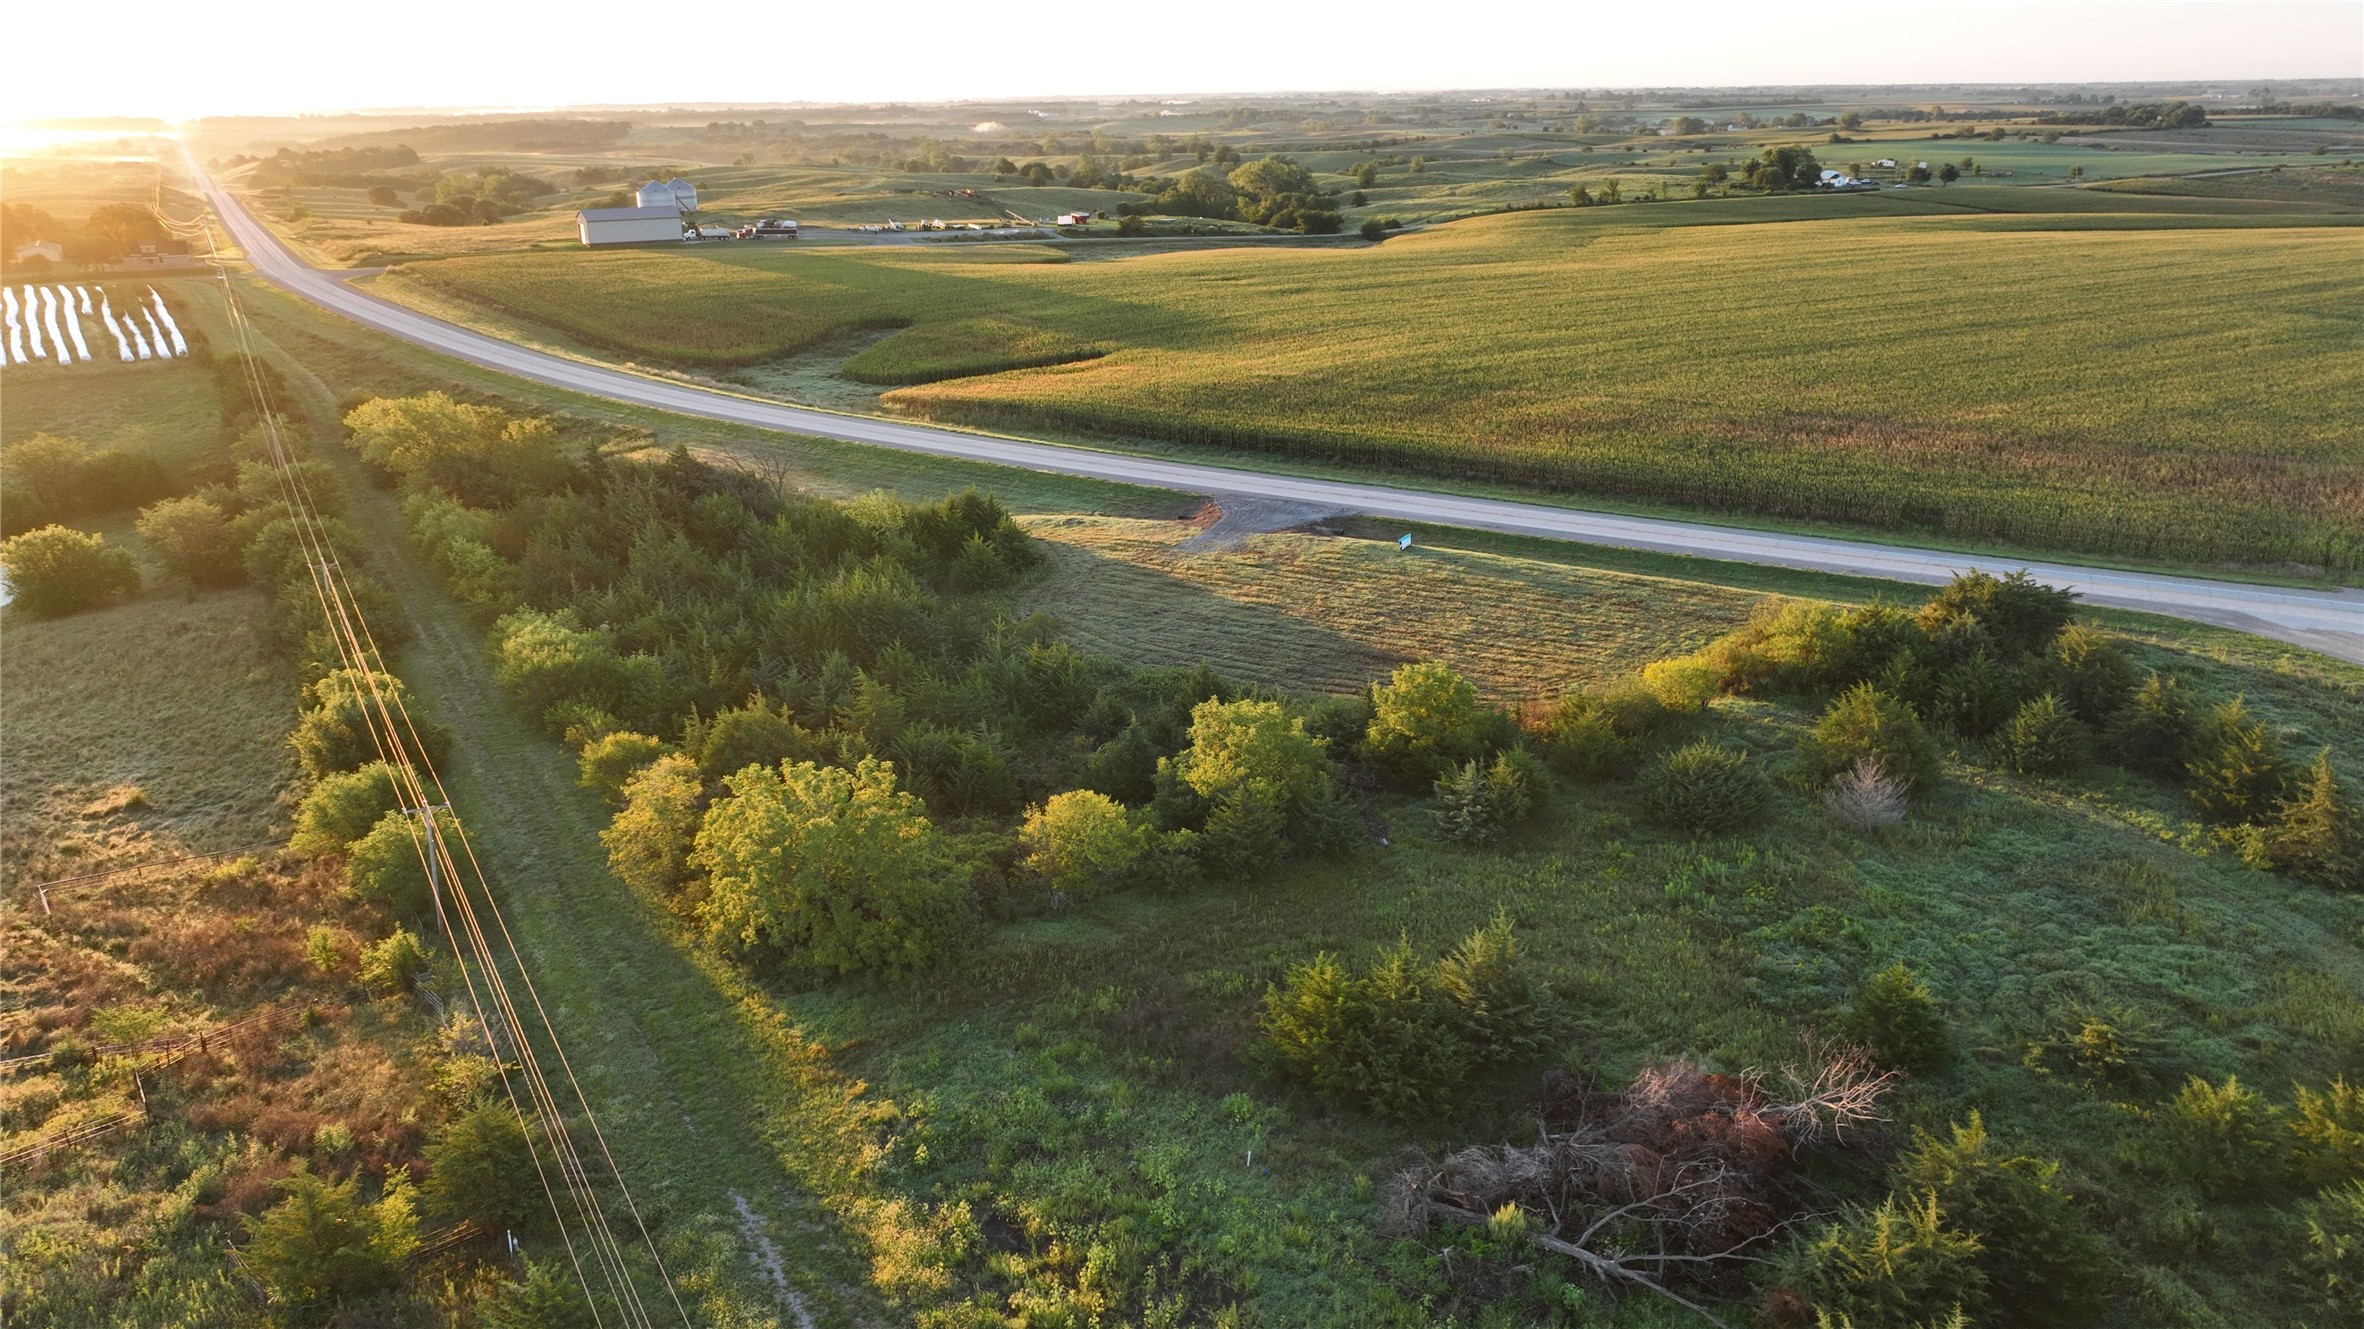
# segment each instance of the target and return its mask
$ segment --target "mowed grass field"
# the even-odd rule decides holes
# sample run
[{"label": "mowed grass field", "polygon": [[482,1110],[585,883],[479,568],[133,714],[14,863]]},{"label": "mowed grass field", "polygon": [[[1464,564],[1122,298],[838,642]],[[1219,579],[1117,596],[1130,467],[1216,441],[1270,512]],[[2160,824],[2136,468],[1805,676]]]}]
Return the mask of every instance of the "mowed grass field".
[{"label": "mowed grass field", "polygon": [[[2084,553],[2214,563],[2364,568],[2364,330],[2364,235],[2345,213],[2230,210],[2154,212],[2140,195],[1967,188],[1850,198],[1746,200],[1510,214],[1398,237],[1375,249],[1197,252],[1078,264],[1049,249],[790,253],[758,248],[502,255],[409,266],[376,285],[392,296],[416,289],[642,361],[721,368],[786,356],[851,328],[906,327],[850,359],[847,377],[904,386],[886,404],[931,418],[1252,450],[1307,463],[1341,463]],[[2082,210],[2030,212],[2040,191]]]}]

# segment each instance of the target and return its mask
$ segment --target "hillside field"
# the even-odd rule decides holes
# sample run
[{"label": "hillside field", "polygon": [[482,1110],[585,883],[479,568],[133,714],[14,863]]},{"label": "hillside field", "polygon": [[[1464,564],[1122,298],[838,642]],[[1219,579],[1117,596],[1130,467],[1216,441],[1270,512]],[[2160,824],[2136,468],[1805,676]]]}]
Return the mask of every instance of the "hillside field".
[{"label": "hillside field", "polygon": [[903,327],[845,363],[846,378],[893,386],[885,405],[922,417],[1255,451],[1289,463],[1346,463],[1743,513],[2199,565],[2301,565],[2352,577],[2364,558],[2364,448],[2349,422],[2364,415],[2364,367],[2354,310],[2364,306],[2364,236],[2335,205],[1965,186],[1954,191],[1559,210],[1484,218],[1391,239],[1377,249],[1195,252],[1077,263],[1057,248],[793,253],[754,248],[494,255],[405,266],[376,283],[381,294],[475,305],[487,319],[645,362],[720,369],[786,357],[853,329]]}]

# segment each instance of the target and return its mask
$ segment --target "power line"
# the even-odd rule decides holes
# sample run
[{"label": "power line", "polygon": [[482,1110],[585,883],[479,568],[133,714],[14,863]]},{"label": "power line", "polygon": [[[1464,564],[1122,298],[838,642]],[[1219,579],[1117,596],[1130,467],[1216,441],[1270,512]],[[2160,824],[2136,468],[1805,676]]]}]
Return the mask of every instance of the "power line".
[{"label": "power line", "polygon": [[[620,1226],[637,1236],[676,1315],[686,1327],[689,1318],[501,912],[464,828],[450,813],[450,801],[336,552],[305,475],[293,462],[255,352],[256,338],[209,224],[164,216],[159,175],[156,214],[170,232],[189,240],[203,235],[239,345],[247,390],[256,405],[265,444],[346,686],[359,706],[374,749],[390,773],[440,925],[454,952],[470,1006],[500,1069],[504,1093],[532,1147],[531,1155],[576,1276],[598,1324],[605,1324],[593,1286],[595,1270],[622,1325],[652,1329],[656,1321],[643,1297]],[[532,1036],[535,1025],[554,1059],[569,1098],[563,1102]],[[623,1199],[623,1225],[612,1219],[598,1189],[604,1181]],[[589,1132],[591,1149],[584,1149],[568,1119],[578,1115]],[[518,1002],[502,964],[503,954],[526,1000]],[[198,174],[193,154],[184,142],[190,173]],[[595,1178],[592,1158],[604,1166]]]}]

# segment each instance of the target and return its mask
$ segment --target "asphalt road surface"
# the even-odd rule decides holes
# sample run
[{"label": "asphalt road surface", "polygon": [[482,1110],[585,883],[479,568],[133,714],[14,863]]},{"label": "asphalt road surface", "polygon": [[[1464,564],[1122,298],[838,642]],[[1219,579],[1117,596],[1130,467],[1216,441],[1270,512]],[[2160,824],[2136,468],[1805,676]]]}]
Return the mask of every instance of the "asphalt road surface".
[{"label": "asphalt road surface", "polygon": [[2086,601],[2238,628],[2364,664],[2364,590],[2312,591],[1996,557],[1612,514],[1329,479],[1294,477],[1031,441],[757,400],[532,350],[416,312],[352,288],[341,276],[309,267],[192,161],[189,168],[258,274],[312,304],[369,327],[481,367],[589,395],[755,427],[1041,471],[1129,483],[1225,499],[1257,499],[1272,507],[1299,505],[1308,512],[1336,512],[1933,585],[1975,565],[1998,571],[2019,565],[2044,582],[2074,590]]}]

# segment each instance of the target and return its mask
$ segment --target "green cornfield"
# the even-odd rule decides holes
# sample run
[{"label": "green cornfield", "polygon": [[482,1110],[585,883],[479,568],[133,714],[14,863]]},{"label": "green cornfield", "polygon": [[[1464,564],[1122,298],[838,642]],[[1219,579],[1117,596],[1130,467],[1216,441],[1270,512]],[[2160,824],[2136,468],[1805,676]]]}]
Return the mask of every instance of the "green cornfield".
[{"label": "green cornfield", "polygon": [[914,416],[1189,444],[1722,511],[2207,566],[2314,566],[2351,579],[2364,564],[2364,236],[2333,214],[1978,213],[1865,215],[1771,225],[1809,201],[1768,200],[1762,223],[1745,203],[1530,212],[1463,222],[1366,248],[1217,250],[1071,262],[1049,248],[792,253],[738,249],[501,255],[415,265],[390,290],[413,282],[637,359],[697,366],[745,365],[811,348],[853,328],[904,328],[849,360],[847,377],[898,387],[885,402]]}]

